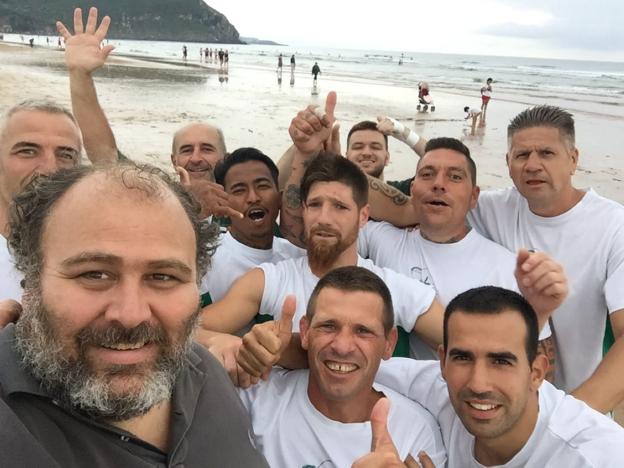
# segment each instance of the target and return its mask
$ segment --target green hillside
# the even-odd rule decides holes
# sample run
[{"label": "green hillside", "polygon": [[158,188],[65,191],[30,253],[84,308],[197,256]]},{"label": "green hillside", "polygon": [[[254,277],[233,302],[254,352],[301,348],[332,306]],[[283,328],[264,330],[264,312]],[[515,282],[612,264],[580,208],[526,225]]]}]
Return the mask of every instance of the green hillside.
[{"label": "green hillside", "polygon": [[200,0],[91,0],[87,2],[78,0],[1,0],[0,5],[0,32],[10,32],[14,33],[52,35],[56,34],[55,22],[58,18],[68,26],[73,25],[73,8],[82,7],[85,12],[91,6],[97,6],[101,15],[109,15],[112,19],[112,24],[108,34],[108,38],[125,39],[161,40],[230,43],[241,43],[238,31],[229,22],[226,17]]}]

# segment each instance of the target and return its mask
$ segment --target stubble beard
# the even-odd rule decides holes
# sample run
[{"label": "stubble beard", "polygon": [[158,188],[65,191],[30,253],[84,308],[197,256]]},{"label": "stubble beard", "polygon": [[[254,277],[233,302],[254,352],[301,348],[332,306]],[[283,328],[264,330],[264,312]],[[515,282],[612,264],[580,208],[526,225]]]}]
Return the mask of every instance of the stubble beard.
[{"label": "stubble beard", "polygon": [[[80,411],[92,418],[100,420],[123,421],[145,414],[154,406],[171,398],[177,377],[184,366],[192,343],[191,335],[198,321],[200,308],[187,319],[177,341],[173,344],[162,327],[144,323],[130,330],[119,326],[112,326],[102,330],[87,326],[76,334],[72,343],[64,342],[58,334],[50,312],[44,305],[39,291],[30,291],[28,301],[24,300],[24,311],[15,328],[15,348],[23,367],[35,377],[52,397],[63,405]],[[114,365],[96,373],[86,355],[88,346],[101,344],[130,343],[134,342],[148,342],[158,345],[160,350],[155,362],[144,365]],[[115,391],[112,380],[123,378],[143,378],[140,382],[124,392]]]}]

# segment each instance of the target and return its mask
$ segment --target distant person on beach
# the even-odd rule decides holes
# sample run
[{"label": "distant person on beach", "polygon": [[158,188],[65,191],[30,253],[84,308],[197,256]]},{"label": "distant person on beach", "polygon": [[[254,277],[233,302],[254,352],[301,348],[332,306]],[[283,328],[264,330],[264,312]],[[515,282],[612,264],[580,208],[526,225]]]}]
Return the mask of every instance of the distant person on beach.
[{"label": "distant person on beach", "polygon": [[30,38],[29,41],[30,47],[33,48],[34,46],[34,38]]},{"label": "distant person on beach", "polygon": [[282,71],[283,63],[283,58],[281,53],[280,52],[278,59],[277,69],[278,73]]},{"label": "distant person on beach", "polygon": [[59,35],[58,40],[58,48],[61,49],[62,47],[61,37]]},{"label": "distant person on beach", "polygon": [[205,63],[209,62],[208,61],[209,55],[209,49],[206,47],[204,50],[204,55]]},{"label": "distant person on beach", "polygon": [[464,111],[465,115],[464,120],[468,120],[471,119],[471,135],[474,135],[476,130],[477,122],[483,113],[479,109],[473,108],[468,107],[470,106],[465,106]]},{"label": "distant person on beach", "polygon": [[316,61],[312,68],[313,81],[314,85],[316,85],[318,76],[321,72],[321,70],[317,62]]},{"label": "distant person on beach", "polygon": [[224,56],[224,51],[220,48],[218,52],[218,55],[219,63],[221,67],[223,66]]},{"label": "distant person on beach", "polygon": [[199,51],[199,58],[200,64],[203,60],[204,52],[203,48],[200,48]]},{"label": "distant person on beach", "polygon": [[187,59],[187,46],[185,45],[183,45],[182,52],[182,56],[184,61],[188,60]]},{"label": "distant person on beach", "polygon": [[493,78],[488,78],[484,86],[480,89],[482,102],[481,108],[482,114],[481,125],[486,125],[486,113],[489,102],[491,98]]},{"label": "distant person on beach", "polygon": [[291,74],[294,73],[296,65],[295,58],[295,56],[296,55],[292,54],[290,60],[290,61]]}]

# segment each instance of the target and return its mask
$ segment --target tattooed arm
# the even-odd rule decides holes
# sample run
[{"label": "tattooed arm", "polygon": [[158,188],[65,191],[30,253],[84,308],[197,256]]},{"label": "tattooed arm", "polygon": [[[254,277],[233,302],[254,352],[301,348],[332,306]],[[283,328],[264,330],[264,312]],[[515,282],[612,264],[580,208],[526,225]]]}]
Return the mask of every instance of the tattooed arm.
[{"label": "tattooed arm", "polygon": [[368,176],[369,190],[370,218],[381,221],[386,221],[398,227],[403,227],[418,225],[418,215],[412,203],[410,198],[398,190],[378,179]]},{"label": "tattooed arm", "polygon": [[310,156],[304,155],[295,149],[293,156],[293,161],[289,177],[286,183],[286,186],[282,193],[282,203],[280,215],[280,230],[283,236],[293,244],[305,249],[305,241],[300,190],[301,181],[304,173],[311,160],[316,155]]}]

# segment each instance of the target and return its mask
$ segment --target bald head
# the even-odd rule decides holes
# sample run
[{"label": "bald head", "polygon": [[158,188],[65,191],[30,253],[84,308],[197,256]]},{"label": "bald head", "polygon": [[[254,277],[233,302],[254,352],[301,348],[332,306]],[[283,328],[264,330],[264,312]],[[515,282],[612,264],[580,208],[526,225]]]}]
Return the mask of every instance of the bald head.
[{"label": "bald head", "polygon": [[196,122],[188,125],[178,130],[174,135],[172,143],[172,150],[171,159],[174,166],[180,166],[187,170],[192,180],[198,178],[202,178],[214,179],[214,168],[218,162],[224,158],[226,150],[224,139],[222,131],[218,128],[208,124],[200,122]]}]

